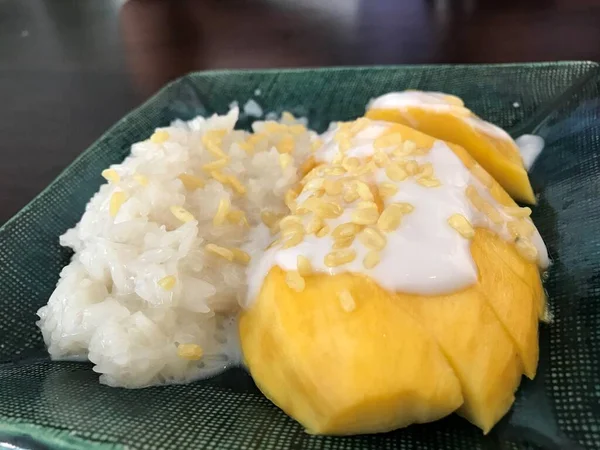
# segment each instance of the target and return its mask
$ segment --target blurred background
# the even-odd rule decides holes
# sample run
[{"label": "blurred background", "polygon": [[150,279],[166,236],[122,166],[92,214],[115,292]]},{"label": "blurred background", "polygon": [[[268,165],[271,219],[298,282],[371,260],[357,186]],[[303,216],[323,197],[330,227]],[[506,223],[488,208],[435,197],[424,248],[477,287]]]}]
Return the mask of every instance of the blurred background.
[{"label": "blurred background", "polygon": [[0,0],[0,195],[0,225],[53,180],[60,171],[116,121],[169,81],[190,71],[229,68],[314,67],[348,65],[513,62],[569,60],[600,60],[600,0],[211,0]]}]

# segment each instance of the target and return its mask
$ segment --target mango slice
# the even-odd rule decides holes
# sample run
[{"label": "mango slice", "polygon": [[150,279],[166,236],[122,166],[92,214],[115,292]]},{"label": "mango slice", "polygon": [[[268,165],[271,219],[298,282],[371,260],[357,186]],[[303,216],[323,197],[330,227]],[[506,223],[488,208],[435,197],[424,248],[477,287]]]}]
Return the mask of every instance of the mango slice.
[{"label": "mango slice", "polygon": [[460,414],[487,433],[500,418],[508,411],[514,400],[514,394],[519,384],[522,371],[522,365],[509,336],[488,304],[487,299],[474,288],[468,289],[451,295],[426,298],[420,296],[401,294],[397,295],[397,301],[418,318],[423,325],[433,334],[452,365],[461,384],[464,401]]},{"label": "mango slice", "polygon": [[[432,421],[456,411],[487,433],[510,408],[523,373],[534,378],[538,360],[538,319],[545,305],[538,266],[522,258],[512,243],[505,241],[489,230],[476,228],[470,251],[479,272],[476,284],[458,292],[435,296],[428,296],[386,291],[366,275],[349,273],[330,275],[318,273],[304,277],[305,287],[301,292],[291,289],[286,281],[286,272],[277,266],[270,270],[254,303],[242,313],[239,327],[244,359],[257,385],[269,399],[313,433],[342,435],[382,432],[417,423]],[[514,207],[515,202],[494,179],[485,174],[468,151],[455,144],[448,145],[472,172],[490,188],[491,195],[503,206]],[[392,130],[413,141],[421,148],[430,148],[437,139],[397,123]],[[348,291],[351,295],[354,307],[348,308],[339,294]]]},{"label": "mango slice", "polygon": [[[504,255],[510,258],[508,263],[498,256],[494,249],[510,247],[496,235],[488,230],[480,229],[476,234],[471,247],[472,255],[477,262],[479,273],[479,282],[476,286],[477,290],[490,306],[512,339],[522,362],[526,376],[533,380],[537,369],[539,348],[538,343],[538,305],[534,298],[534,292],[526,282],[511,270],[510,263],[518,264],[523,259],[515,252],[506,251]],[[531,282],[535,279],[539,275],[534,275]]]},{"label": "mango slice", "polygon": [[[365,116],[371,119],[399,123],[416,129],[433,137],[451,142],[461,146],[467,150],[479,164],[489,172],[512,197],[519,201],[531,204],[537,203],[517,146],[511,138],[498,130],[490,124],[480,119],[462,107],[450,107],[438,110],[416,106],[404,106],[400,109],[370,109]],[[476,122],[481,126],[473,126]]]},{"label": "mango slice", "polygon": [[[334,276],[314,275],[305,278],[306,286],[303,292],[295,292],[286,285],[284,271],[275,266],[270,272],[254,305],[242,315],[240,322],[241,343],[245,360],[257,385],[268,398],[303,425],[312,433],[341,435],[382,432],[417,423],[434,421],[455,411],[463,402],[459,382],[435,340],[400,304],[395,298],[367,277],[347,273]],[[347,289],[355,299],[356,309],[350,313],[342,308],[337,295]]]},{"label": "mango slice", "polygon": [[481,232],[492,236],[488,239],[478,241],[482,244],[484,243],[487,251],[494,253],[503,264],[498,267],[508,268],[527,285],[531,292],[535,309],[539,319],[544,317],[546,306],[546,298],[537,264],[529,262],[522,258],[517,252],[513,245],[507,245],[500,239],[487,230],[481,230]]},{"label": "mango slice", "polygon": [[[268,398],[315,434],[354,434],[386,431],[411,424],[435,420],[459,408],[459,413],[487,433],[512,405],[522,372],[533,377],[537,363],[537,315],[532,290],[526,282],[509,269],[492,248],[510,246],[490,232],[478,229],[472,247],[472,254],[480,270],[480,282],[458,293],[433,297],[387,292],[367,277],[355,274],[315,275],[305,278],[306,286],[303,292],[296,292],[287,287],[284,271],[276,267],[271,270],[255,303],[241,316],[240,329],[244,357],[255,381]],[[349,289],[356,302],[356,309],[348,313],[340,304],[338,293]],[[530,283],[540,276],[536,272]]]}]

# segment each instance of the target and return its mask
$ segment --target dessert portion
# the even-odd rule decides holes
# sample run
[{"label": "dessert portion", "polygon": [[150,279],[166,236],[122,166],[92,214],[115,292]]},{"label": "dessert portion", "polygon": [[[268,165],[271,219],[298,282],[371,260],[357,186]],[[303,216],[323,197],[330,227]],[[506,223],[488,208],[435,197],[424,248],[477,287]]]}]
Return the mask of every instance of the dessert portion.
[{"label": "dessert portion", "polygon": [[530,208],[519,208],[493,177],[460,146],[439,140],[403,125],[363,118],[339,125],[324,136],[324,144],[315,154],[316,167],[286,197],[290,212],[271,229],[273,237],[263,256],[249,265],[249,301],[239,320],[243,356],[258,386],[274,402],[313,433],[346,434],[380,432],[437,419],[456,411],[486,432],[509,410],[522,374],[534,378],[538,359],[537,320],[545,306],[539,271],[549,265],[545,244],[529,218]]},{"label": "dessert portion", "polygon": [[[405,92],[385,95],[372,102],[366,116],[347,123],[335,123],[321,136],[285,112],[279,121],[255,121],[252,132],[236,130],[237,108],[222,116],[174,122],[132,146],[131,156],[101,172],[106,181],[90,201],[79,223],[61,237],[61,244],[75,251],[46,306],[39,309],[39,325],[52,359],[89,359],[105,385],[132,388],[187,382],[215,375],[233,365],[244,363],[264,394],[312,433],[344,435],[385,431],[435,420],[457,412],[487,433],[510,408],[522,375],[534,378],[538,360],[538,320],[546,315],[545,299],[540,274],[549,264],[546,246],[530,218],[531,208],[518,206],[513,199],[535,202],[518,148],[505,132],[471,114],[457,97],[437,93]],[[532,163],[543,142],[527,138],[527,163]]]}]

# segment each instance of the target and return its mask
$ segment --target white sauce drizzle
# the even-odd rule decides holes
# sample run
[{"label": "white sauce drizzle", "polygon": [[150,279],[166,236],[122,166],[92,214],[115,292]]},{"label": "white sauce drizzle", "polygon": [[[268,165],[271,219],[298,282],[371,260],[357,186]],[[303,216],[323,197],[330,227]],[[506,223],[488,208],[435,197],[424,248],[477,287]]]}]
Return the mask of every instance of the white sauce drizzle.
[{"label": "white sauce drizzle", "polygon": [[516,139],[515,141],[520,151],[523,160],[524,166],[529,172],[535,161],[542,151],[545,145],[544,139],[542,137],[535,135],[523,135]]},{"label": "white sauce drizzle", "polygon": [[[399,109],[412,106],[432,107],[442,110],[450,110],[449,106],[456,106],[456,102],[457,98],[440,92],[410,91],[405,91],[401,92],[391,92],[371,100],[367,105],[367,109]],[[450,99],[456,99],[453,103]]]},{"label": "white sauce drizzle", "polygon": [[[414,177],[395,183],[399,189],[395,195],[385,199],[385,205],[401,202],[411,203],[414,207],[414,211],[404,216],[399,229],[386,234],[387,244],[381,252],[381,261],[374,269],[365,269],[362,261],[369,250],[356,238],[349,248],[356,251],[356,258],[351,262],[334,268],[328,267],[324,264],[325,255],[332,251],[333,239],[330,233],[321,238],[308,234],[299,245],[286,249],[277,243],[258,258],[253,257],[249,270],[249,299],[254,299],[271,267],[278,266],[287,271],[296,270],[298,255],[307,257],[315,271],[330,274],[345,272],[365,273],[387,290],[431,295],[455,292],[477,282],[477,269],[470,253],[471,241],[463,237],[447,224],[448,218],[454,214],[462,214],[475,227],[486,227],[507,240],[511,239],[505,223],[513,218],[505,213],[483,184],[478,181],[443,141],[436,141],[427,155],[411,157],[421,165],[428,162],[432,164],[435,177],[441,181],[440,187],[424,187],[417,183]],[[369,125],[354,137],[345,155],[363,158],[374,154],[373,140],[392,124],[371,121]],[[472,205],[465,194],[465,188],[470,185],[475,186],[480,195],[500,213],[505,222],[497,225]],[[332,129],[323,135],[324,145],[315,155],[318,161],[330,163],[338,152],[338,146],[333,139],[336,130]],[[546,268],[549,262],[546,247],[536,229],[531,239],[538,251],[539,265]],[[349,222],[357,203],[346,205],[341,217],[325,221],[331,230],[343,223]],[[384,169],[378,169],[369,177],[376,182],[391,181],[386,175]],[[298,205],[312,194],[305,189],[297,199]],[[264,226],[262,232],[257,231],[266,242],[269,232]],[[303,217],[305,227],[312,215]]]},{"label": "white sauce drizzle", "polygon": [[[407,107],[417,107],[431,110],[439,112],[448,112],[454,110],[458,107],[464,108],[462,102],[456,97],[442,93],[436,92],[408,91],[401,92],[392,92],[371,100],[367,106],[367,110],[376,109],[395,109],[404,112]],[[480,132],[499,139],[513,140],[503,129],[476,116],[472,115],[464,117],[465,122]]]},{"label": "white sauce drizzle", "polygon": [[[345,155],[350,157],[365,158],[371,156],[375,151],[373,144],[375,139],[390,126],[387,122],[369,121],[369,125],[358,133],[352,140],[352,147],[345,152]],[[321,136],[322,144],[315,156],[316,159],[321,162],[332,162],[334,158],[339,152],[339,148],[334,139],[334,137],[339,125],[336,125],[333,129],[328,131]]]}]

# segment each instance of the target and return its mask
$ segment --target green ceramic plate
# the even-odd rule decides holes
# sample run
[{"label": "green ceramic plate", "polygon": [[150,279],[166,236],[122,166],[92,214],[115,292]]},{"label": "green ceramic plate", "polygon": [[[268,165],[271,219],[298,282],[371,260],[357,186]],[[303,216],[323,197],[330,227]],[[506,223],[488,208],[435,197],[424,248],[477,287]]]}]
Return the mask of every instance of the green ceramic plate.
[{"label": "green ceramic plate", "polygon": [[[555,449],[600,448],[600,70],[595,63],[569,62],[562,63],[462,66],[420,66],[277,71],[229,71],[192,74],[175,81],[115,125],[72,164],[50,186],[0,230],[0,447],[10,448],[255,449],[499,449],[540,448]],[[153,129],[174,119],[223,112],[234,99],[243,104],[259,89],[262,93],[258,100],[266,111],[290,111],[309,118],[311,126],[321,130],[333,119],[349,119],[361,115],[367,100],[384,92],[409,88],[444,91],[460,96],[478,114],[516,134],[535,131],[546,139],[547,147],[535,165],[531,178],[540,197],[533,215],[554,260],[546,285],[555,322],[541,329],[541,359],[538,377],[532,382],[523,381],[514,409],[488,436],[455,415],[439,422],[381,435],[342,438],[311,436],[263,397],[243,370],[232,370],[216,378],[188,385],[129,390],[109,388],[100,384],[89,364],[49,361],[35,323],[37,309],[46,302],[70,253],[59,246],[58,236],[77,222],[89,198],[101,185],[100,170],[123,159],[132,143],[147,138]]]}]

